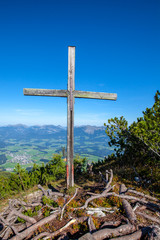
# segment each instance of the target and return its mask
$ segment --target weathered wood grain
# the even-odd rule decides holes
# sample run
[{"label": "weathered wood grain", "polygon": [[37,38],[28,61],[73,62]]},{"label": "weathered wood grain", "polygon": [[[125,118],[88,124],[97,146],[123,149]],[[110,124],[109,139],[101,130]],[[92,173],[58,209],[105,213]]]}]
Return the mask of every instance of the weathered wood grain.
[{"label": "weathered wood grain", "polygon": [[116,100],[117,98],[117,94],[113,93],[96,92],[82,91],[77,91],[77,90],[73,92],[74,96],[74,97],[79,98],[87,98],[94,99],[109,100]]},{"label": "weathered wood grain", "polygon": [[69,187],[73,187],[74,185],[74,167],[73,163],[74,143],[74,97],[73,92],[75,88],[75,47],[69,47],[68,52],[68,92],[70,93],[68,96],[68,102],[67,121],[67,188]]},{"label": "weathered wood grain", "polygon": [[63,90],[47,89],[38,89],[24,88],[23,91],[24,95],[33,96],[43,96],[58,97],[67,97],[69,93],[68,92],[67,90]]}]

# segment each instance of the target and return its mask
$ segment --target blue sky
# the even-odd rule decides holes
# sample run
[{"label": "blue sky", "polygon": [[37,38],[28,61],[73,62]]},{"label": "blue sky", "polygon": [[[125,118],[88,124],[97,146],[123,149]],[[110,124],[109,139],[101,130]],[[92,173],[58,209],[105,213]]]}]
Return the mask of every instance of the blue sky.
[{"label": "blue sky", "polygon": [[37,125],[50,124],[66,126],[67,120],[67,100],[64,98],[23,96],[23,88],[67,89],[68,61],[68,46],[76,46],[76,62],[75,85],[76,90],[107,92],[118,94],[117,101],[82,99],[75,99],[75,125],[103,125],[109,118],[117,116],[123,116],[131,123],[142,115],[142,111],[147,107],[153,107],[155,91],[160,89],[160,0],[92,0],[26,0],[16,1],[0,0],[0,125],[17,124]]}]

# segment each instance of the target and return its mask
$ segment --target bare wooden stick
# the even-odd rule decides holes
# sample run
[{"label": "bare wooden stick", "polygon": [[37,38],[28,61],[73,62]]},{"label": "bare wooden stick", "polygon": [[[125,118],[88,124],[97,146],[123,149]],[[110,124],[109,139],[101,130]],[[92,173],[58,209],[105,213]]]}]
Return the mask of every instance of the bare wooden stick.
[{"label": "bare wooden stick", "polygon": [[133,200],[137,202],[139,202],[146,205],[152,205],[158,208],[159,209],[160,209],[159,205],[155,204],[152,203],[142,199],[137,198],[137,197],[120,194],[122,195],[120,195],[113,192],[106,193],[106,195],[104,192],[101,194],[93,196],[86,200],[85,204],[81,207],[78,209],[83,209],[87,208],[89,202],[93,201],[92,200],[104,197],[114,196],[117,197],[124,199]]},{"label": "bare wooden stick", "polygon": [[[6,233],[8,234],[8,230],[11,230],[9,229],[11,228],[7,227],[1,232],[0,237],[3,239],[8,239],[5,237],[3,237],[7,234]],[[10,235],[6,236],[8,237]],[[9,232],[9,234],[10,234],[10,233]]]},{"label": "bare wooden stick", "polygon": [[94,193],[90,192],[87,192],[88,195],[98,196],[99,194]]},{"label": "bare wooden stick", "polygon": [[27,236],[32,233],[39,227],[40,227],[56,218],[59,213],[59,211],[56,211],[55,213],[47,217],[42,219],[38,222],[37,222],[29,227],[30,228],[25,229],[22,233],[21,231],[17,237],[17,235],[11,238],[11,240],[21,240],[25,238]]},{"label": "bare wooden stick", "polygon": [[[13,229],[8,226],[1,232],[0,237],[4,240],[8,240],[10,235],[12,234],[13,231],[14,233]],[[14,227],[15,233],[19,233],[17,232],[24,230],[25,227],[26,229],[26,224],[20,224],[22,225],[17,224],[13,224],[15,225],[11,225]]]},{"label": "bare wooden stick", "polygon": [[63,207],[61,211],[61,215],[60,219],[61,221],[63,217],[63,213],[66,206],[74,199],[77,194],[78,190],[78,188],[76,188],[76,190],[73,196]]},{"label": "bare wooden stick", "polygon": [[136,190],[128,189],[127,192],[133,193],[137,195],[141,196],[145,198],[149,198],[148,199],[156,202],[160,202],[160,200],[156,198],[145,194],[137,191]]},{"label": "bare wooden stick", "polygon": [[46,237],[42,238],[45,240],[52,238],[56,236],[62,232],[71,225],[75,223],[77,220],[78,219],[73,219],[69,221],[65,226],[58,230],[50,234]]},{"label": "bare wooden stick", "polygon": [[106,170],[106,180],[108,183],[108,179],[109,175],[108,176],[109,172],[110,171]]},{"label": "bare wooden stick", "polygon": [[88,220],[88,224],[90,233],[94,233],[92,232],[96,231],[96,228],[93,222],[93,220],[91,216],[89,216]]},{"label": "bare wooden stick", "polygon": [[158,218],[150,216],[147,214],[139,212],[136,212],[137,214],[145,218],[157,223],[160,224],[160,220]]},{"label": "bare wooden stick", "polygon": [[17,235],[18,235],[18,231],[16,229],[10,222],[3,218],[3,216],[0,216],[0,220],[6,225],[4,226],[9,226],[7,227],[11,228],[12,231]]},{"label": "bare wooden stick", "polygon": [[40,203],[27,203],[21,200],[16,199],[12,200],[14,199],[10,199],[9,202],[9,209],[11,209],[16,206],[18,205],[18,206],[33,207],[40,206],[38,205],[42,206],[42,204]]}]

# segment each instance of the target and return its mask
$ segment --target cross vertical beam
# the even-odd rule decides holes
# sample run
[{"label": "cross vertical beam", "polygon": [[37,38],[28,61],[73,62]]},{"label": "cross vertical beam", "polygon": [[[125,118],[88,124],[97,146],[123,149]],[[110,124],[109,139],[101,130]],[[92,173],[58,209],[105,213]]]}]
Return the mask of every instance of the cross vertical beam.
[{"label": "cross vertical beam", "polygon": [[74,185],[74,154],[73,156],[74,148],[74,105],[74,97],[73,92],[75,89],[75,47],[68,47],[68,93],[69,93],[67,101],[68,101],[67,123],[67,164],[66,168],[67,172],[67,188],[69,187],[73,187]]}]

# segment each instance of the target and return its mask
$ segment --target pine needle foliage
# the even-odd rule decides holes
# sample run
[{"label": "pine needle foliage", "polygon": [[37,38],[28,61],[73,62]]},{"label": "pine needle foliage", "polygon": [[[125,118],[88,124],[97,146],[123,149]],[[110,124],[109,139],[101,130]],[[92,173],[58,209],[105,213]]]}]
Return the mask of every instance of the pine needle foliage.
[{"label": "pine needle foliage", "polygon": [[[158,190],[160,187],[159,185],[160,181],[160,93],[158,90],[154,97],[154,103],[151,108],[147,108],[143,113],[143,117],[139,118],[129,126],[127,120],[122,116],[119,118],[115,117],[108,120],[108,124],[105,124],[106,128],[106,133],[110,139],[109,145],[115,147],[115,153],[114,157],[120,167],[129,167],[134,169],[134,176],[138,176],[150,185],[150,187]],[[108,157],[109,160],[112,157]]]}]

